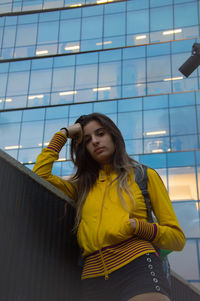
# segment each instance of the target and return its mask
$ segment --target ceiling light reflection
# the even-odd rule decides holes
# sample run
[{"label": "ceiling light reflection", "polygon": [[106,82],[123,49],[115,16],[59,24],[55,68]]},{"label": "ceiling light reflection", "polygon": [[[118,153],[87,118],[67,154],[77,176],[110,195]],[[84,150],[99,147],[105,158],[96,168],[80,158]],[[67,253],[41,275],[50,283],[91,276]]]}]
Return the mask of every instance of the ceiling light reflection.
[{"label": "ceiling light reflection", "polygon": [[158,153],[163,152],[163,149],[154,149],[153,148],[152,153]]},{"label": "ceiling light reflection", "polygon": [[80,49],[80,46],[79,45],[75,45],[73,46],[67,46],[64,48],[66,51],[71,50],[76,50]]},{"label": "ceiling light reflection", "polygon": [[181,77],[177,77],[167,78],[163,79],[163,81],[168,81],[179,80],[183,79],[182,75]]},{"label": "ceiling light reflection", "polygon": [[148,37],[145,35],[139,35],[141,36],[136,36],[135,39],[137,40],[146,39]]},{"label": "ceiling light reflection", "polygon": [[148,136],[157,135],[162,135],[166,134],[166,131],[164,130],[160,131],[158,131],[146,132],[147,137]]},{"label": "ceiling light reflection", "polygon": [[112,41],[107,41],[103,42],[99,42],[95,44],[99,46],[100,45],[112,44]]},{"label": "ceiling light reflection", "polygon": [[5,148],[6,150],[10,150],[22,148],[22,145],[15,145],[13,146],[5,146]]},{"label": "ceiling light reflection", "polygon": [[42,94],[38,95],[29,95],[28,98],[29,100],[33,100],[33,99],[37,98],[41,99],[44,98],[44,95]]},{"label": "ceiling light reflection", "polygon": [[176,30],[171,30],[165,31],[161,34],[165,35],[168,35],[176,33],[181,33],[182,31],[182,29],[174,29]]},{"label": "ceiling light reflection", "polygon": [[60,96],[69,95],[77,94],[77,91],[64,91],[59,93]]},{"label": "ceiling light reflection", "polygon": [[37,52],[36,50],[36,55],[43,55],[48,54],[48,50],[38,50]]},{"label": "ceiling light reflection", "polygon": [[111,87],[102,87],[100,88],[94,88],[93,90],[94,92],[101,91],[111,90]]}]

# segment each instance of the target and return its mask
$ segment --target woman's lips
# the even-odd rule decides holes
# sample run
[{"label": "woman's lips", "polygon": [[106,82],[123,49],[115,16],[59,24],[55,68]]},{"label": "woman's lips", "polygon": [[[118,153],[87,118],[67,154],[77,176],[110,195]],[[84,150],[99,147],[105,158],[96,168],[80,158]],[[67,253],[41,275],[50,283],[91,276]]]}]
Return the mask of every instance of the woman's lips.
[{"label": "woman's lips", "polygon": [[99,147],[100,148],[97,148],[93,151],[97,154],[100,154],[104,149],[104,147]]}]

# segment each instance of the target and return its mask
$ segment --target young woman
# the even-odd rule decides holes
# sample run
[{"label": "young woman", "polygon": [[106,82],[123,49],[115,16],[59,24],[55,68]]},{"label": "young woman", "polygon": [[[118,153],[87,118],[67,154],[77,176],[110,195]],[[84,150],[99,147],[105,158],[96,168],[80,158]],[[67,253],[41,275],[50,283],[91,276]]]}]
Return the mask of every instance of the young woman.
[{"label": "young woman", "polygon": [[[54,135],[47,148],[43,149],[42,153],[38,156],[34,169],[36,173],[63,191],[75,202],[76,210],[75,228],[79,245],[83,253],[84,263],[82,274],[82,301],[170,301],[169,285],[162,267],[162,263],[156,248],[178,251],[182,250],[185,244],[185,237],[179,225],[166,189],[158,174],[153,169],[147,168],[148,180],[148,191],[152,209],[159,223],[147,223],[147,210],[142,192],[135,181],[135,175],[138,170],[142,172],[143,166],[128,156],[125,149],[125,144],[121,133],[114,123],[107,116],[97,113],[81,116],[74,125],[62,129]],[[75,174],[67,181],[51,174],[53,162],[58,159],[59,152],[68,138],[71,138],[71,157],[77,169]]]}]

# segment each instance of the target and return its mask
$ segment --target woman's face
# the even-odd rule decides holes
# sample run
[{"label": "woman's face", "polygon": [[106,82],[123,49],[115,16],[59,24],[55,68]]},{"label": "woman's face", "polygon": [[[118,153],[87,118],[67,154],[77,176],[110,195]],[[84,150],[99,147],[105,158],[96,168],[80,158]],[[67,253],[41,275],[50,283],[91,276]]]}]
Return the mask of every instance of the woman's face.
[{"label": "woman's face", "polygon": [[85,142],[86,148],[89,153],[93,159],[99,163],[101,165],[107,164],[111,162],[112,157],[115,150],[115,146],[111,136],[103,126],[98,122],[94,120],[93,120],[83,127],[83,135]]}]

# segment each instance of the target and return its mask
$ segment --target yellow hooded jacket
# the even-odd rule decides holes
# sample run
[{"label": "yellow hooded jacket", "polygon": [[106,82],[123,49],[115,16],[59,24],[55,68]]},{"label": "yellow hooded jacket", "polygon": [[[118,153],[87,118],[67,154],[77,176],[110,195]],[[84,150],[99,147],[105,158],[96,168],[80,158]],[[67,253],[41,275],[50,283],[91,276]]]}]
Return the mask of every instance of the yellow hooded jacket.
[{"label": "yellow hooded jacket", "polygon": [[[109,165],[104,167],[99,173],[99,177],[93,187],[89,192],[82,209],[82,216],[77,235],[78,242],[85,258],[85,262],[83,270],[82,278],[96,277],[106,275],[123,266],[141,255],[152,252],[156,252],[154,245],[159,248],[176,251],[182,250],[185,244],[185,237],[183,232],[180,227],[166,189],[161,179],[153,169],[147,168],[148,182],[148,191],[152,209],[159,223],[147,223],[147,210],[143,195],[138,185],[134,180],[134,175],[130,176],[129,183],[132,192],[133,200],[133,204],[128,193],[122,192],[124,203],[121,200],[118,193],[116,174]],[[53,162],[58,159],[59,152],[66,141],[66,136],[58,132],[54,136],[49,144],[38,157],[35,165],[33,171],[60,189],[72,199],[76,199],[76,190],[71,183],[56,176],[51,174]],[[134,232],[130,220],[130,215],[135,219],[137,225]]]}]

